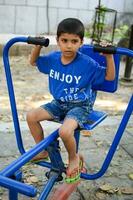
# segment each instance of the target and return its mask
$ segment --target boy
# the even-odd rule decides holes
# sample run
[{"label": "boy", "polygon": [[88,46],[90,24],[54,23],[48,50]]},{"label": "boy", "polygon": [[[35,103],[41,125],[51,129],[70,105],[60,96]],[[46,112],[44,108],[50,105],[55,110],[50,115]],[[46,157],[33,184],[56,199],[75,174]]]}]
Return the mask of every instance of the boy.
[{"label": "boy", "polygon": [[[93,93],[91,89],[92,84],[97,83],[102,83],[104,79],[109,80],[113,80],[115,77],[115,69],[113,57],[114,56],[105,54],[107,61],[107,68],[102,67],[92,59],[88,56],[81,53],[77,50],[83,45],[84,31],[84,27],[81,21],[75,18],[67,18],[60,22],[57,29],[57,43],[61,51],[57,51],[44,56],[40,56],[40,52],[42,47],[38,45],[34,47],[31,53],[30,60],[30,64],[33,66],[37,66],[40,72],[44,73],[49,75],[49,86],[50,92],[53,96],[54,100],[51,102],[41,106],[41,107],[31,111],[27,115],[27,121],[32,135],[36,143],[38,143],[44,139],[43,130],[41,126],[40,122],[44,120],[58,120],[65,119],[59,130],[59,135],[63,141],[63,142],[68,153],[68,166],[66,174],[66,182],[69,183],[79,180],[81,168],[81,159],[79,155],[76,151],[76,144],[74,136],[74,130],[78,128],[78,126],[82,128],[83,124],[87,122],[88,115],[92,108],[93,104]],[[48,157],[48,153],[45,151],[37,155],[33,160],[39,160]]]}]

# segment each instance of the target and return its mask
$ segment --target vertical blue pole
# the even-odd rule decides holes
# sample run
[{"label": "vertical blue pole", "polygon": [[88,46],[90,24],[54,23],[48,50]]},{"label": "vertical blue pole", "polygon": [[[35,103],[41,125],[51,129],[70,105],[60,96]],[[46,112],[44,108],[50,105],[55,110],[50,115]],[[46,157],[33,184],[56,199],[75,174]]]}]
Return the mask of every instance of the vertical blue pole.
[{"label": "vertical blue pole", "polygon": [[45,187],[42,192],[38,199],[39,200],[46,200],[48,196],[54,185],[54,182],[55,184],[57,177],[58,179],[58,175],[56,172],[55,175],[54,175],[50,178],[45,186]]},{"label": "vertical blue pole", "polygon": [[14,190],[9,190],[9,200],[18,200],[18,193]]},{"label": "vertical blue pole", "polygon": [[[18,200],[18,192],[16,190],[10,189],[9,190],[9,200]],[[21,181],[22,179],[22,173],[19,169],[18,172],[17,170],[14,176],[14,179],[18,181]]]},{"label": "vertical blue pole", "polygon": [[78,129],[76,130],[75,131],[74,135],[76,142],[76,150],[78,153],[79,144],[80,134],[80,130]]},{"label": "vertical blue pole", "polygon": [[16,137],[18,148],[21,154],[25,153],[25,150],[23,146],[23,142],[22,140],[20,128],[18,116],[17,110],[15,97],[13,84],[11,72],[10,68],[9,59],[9,50],[12,45],[17,42],[27,42],[27,38],[25,37],[17,37],[19,38],[14,38],[9,41],[5,46],[3,50],[3,58],[4,66],[6,77],[8,90],[10,102],[12,114],[14,125]]}]

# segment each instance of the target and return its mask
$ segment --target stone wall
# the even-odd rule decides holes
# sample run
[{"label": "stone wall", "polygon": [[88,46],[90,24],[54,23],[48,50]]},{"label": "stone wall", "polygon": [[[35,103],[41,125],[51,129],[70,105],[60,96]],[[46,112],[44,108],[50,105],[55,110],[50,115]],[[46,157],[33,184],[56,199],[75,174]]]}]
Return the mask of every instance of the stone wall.
[{"label": "stone wall", "polygon": [[[98,4],[98,0],[0,0],[0,33],[26,34],[28,34],[49,33],[55,34],[58,22],[67,17],[76,17],[82,20],[85,25],[87,25],[93,22],[95,8]],[[102,4],[110,8],[118,10],[118,18],[117,23],[133,24],[133,0],[102,0]]]}]

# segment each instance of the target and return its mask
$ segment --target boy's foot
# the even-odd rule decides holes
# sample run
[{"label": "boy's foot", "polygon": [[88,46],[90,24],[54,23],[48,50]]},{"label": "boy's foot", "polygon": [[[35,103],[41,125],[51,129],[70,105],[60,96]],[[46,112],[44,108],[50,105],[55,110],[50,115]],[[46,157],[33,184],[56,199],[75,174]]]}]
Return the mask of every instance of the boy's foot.
[{"label": "boy's foot", "polygon": [[45,151],[40,153],[32,159],[31,162],[35,163],[48,160],[48,153],[49,152]]},{"label": "boy's foot", "polygon": [[65,182],[68,183],[74,183],[80,180],[80,174],[83,166],[83,162],[79,155],[77,155],[77,157],[69,163],[68,167],[66,171],[66,175]]},{"label": "boy's foot", "polygon": [[80,153],[79,156],[79,157],[81,161],[79,161],[83,164],[79,166],[82,168],[80,168],[80,172],[85,173],[87,173],[87,168],[85,163],[84,158]]}]

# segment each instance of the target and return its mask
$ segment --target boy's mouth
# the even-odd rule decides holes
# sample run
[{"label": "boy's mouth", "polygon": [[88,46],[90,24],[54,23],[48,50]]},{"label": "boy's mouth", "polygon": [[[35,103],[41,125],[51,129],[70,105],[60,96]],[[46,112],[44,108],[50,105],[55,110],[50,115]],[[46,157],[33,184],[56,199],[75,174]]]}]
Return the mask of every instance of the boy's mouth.
[{"label": "boy's mouth", "polygon": [[63,53],[68,54],[72,54],[74,52],[70,51],[66,51]]}]

